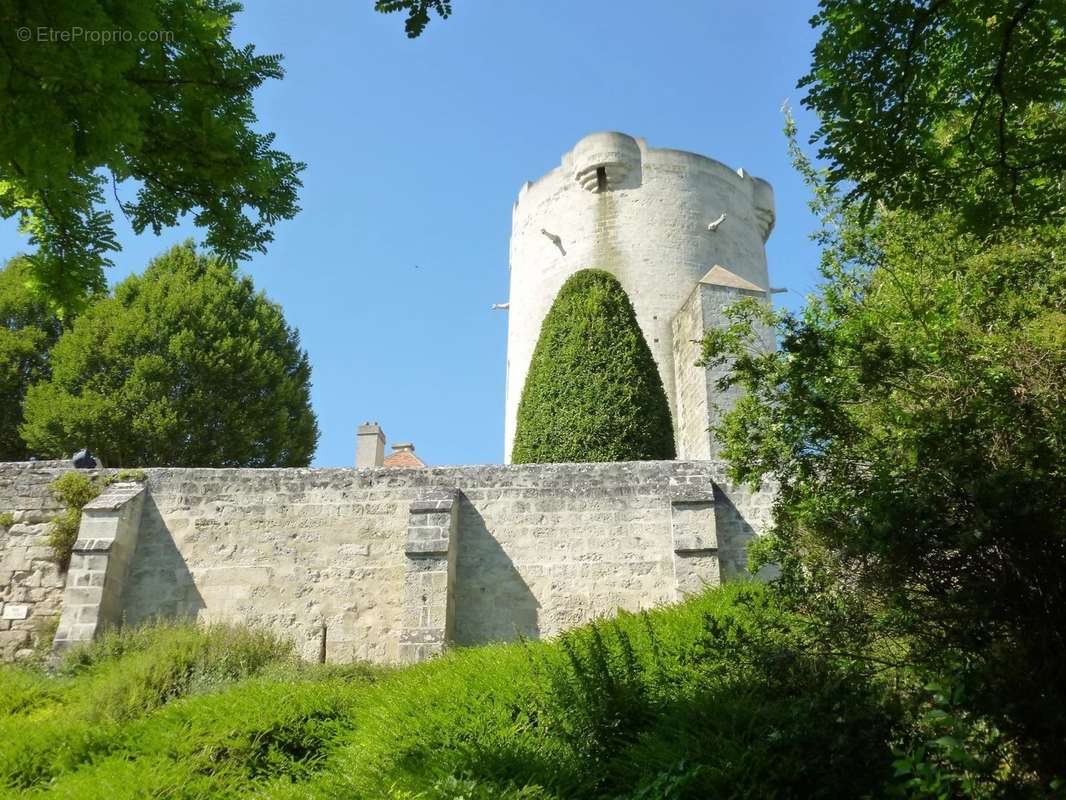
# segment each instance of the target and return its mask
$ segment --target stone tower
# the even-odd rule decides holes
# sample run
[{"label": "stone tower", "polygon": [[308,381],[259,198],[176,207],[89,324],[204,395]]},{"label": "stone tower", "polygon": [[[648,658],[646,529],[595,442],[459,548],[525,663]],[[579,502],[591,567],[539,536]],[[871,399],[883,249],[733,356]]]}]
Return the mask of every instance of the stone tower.
[{"label": "stone tower", "polygon": [[715,396],[712,374],[692,366],[700,351],[694,341],[705,328],[722,323],[721,310],[741,295],[768,299],[769,287],[765,244],[775,220],[773,192],[769,183],[704,156],[678,150],[649,148],[644,141],[619,132],[589,134],[564,156],[560,165],[534,183],[525,183],[514,206],[510,253],[510,282],[506,401],[505,460],[510,462],[518,405],[540,326],[560,287],[571,274],[586,268],[601,268],[615,275],[629,295],[642,330],[658,366],[674,418],[675,438],[679,459],[713,458],[717,450],[706,431],[715,416],[714,404],[729,400]]}]

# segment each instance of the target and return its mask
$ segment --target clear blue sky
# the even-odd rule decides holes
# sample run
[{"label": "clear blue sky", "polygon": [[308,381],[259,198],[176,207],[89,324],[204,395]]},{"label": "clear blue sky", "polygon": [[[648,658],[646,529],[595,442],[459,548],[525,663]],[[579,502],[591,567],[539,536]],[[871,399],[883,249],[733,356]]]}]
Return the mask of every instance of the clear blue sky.
[{"label": "clear blue sky", "polygon": [[[256,97],[261,129],[276,131],[278,148],[307,163],[299,216],[278,226],[272,248],[243,266],[299,330],[313,366],[313,404],[322,430],[315,466],[347,466],[353,463],[355,425],[377,419],[392,442],[410,440],[430,464],[493,463],[502,460],[506,313],[487,310],[508,295],[508,244],[511,210],[521,184],[550,170],[584,134],[613,129],[646,138],[650,146],[693,150],[770,180],[776,192],[777,226],[767,246],[772,283],[791,289],[776,302],[794,308],[817,283],[817,252],[807,236],[814,228],[805,188],[788,163],[782,132],[781,102],[791,99],[803,139],[814,129],[815,119],[800,108],[796,80],[806,72],[815,38],[808,24],[814,0],[643,0],[456,0],[453,18],[434,21],[418,41],[404,38],[402,16],[375,14],[372,0],[333,0],[310,3],[275,0],[250,0],[238,19],[234,41],[284,56],[286,79],[264,86]],[[203,239],[192,225],[136,238],[117,214],[122,248],[108,277],[113,282],[143,268],[151,257],[184,238]],[[0,222],[0,256],[28,248],[12,221]]]}]

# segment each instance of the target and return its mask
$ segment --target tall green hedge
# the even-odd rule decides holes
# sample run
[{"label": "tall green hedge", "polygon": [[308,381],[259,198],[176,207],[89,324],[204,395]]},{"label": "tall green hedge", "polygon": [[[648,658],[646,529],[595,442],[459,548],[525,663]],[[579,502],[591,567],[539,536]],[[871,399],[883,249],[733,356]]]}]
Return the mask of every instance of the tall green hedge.
[{"label": "tall green hedge", "polygon": [[675,455],[671,416],[661,378],[626,293],[618,281],[606,271],[589,269],[575,273],[563,285],[544,321],[530,365],[518,411],[512,458],[513,463],[590,462],[672,459]]}]

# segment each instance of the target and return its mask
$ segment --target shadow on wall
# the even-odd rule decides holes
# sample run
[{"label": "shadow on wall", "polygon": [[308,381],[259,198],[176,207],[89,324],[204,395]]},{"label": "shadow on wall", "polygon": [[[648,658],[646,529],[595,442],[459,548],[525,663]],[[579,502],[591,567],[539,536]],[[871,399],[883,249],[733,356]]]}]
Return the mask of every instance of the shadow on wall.
[{"label": "shadow on wall", "polygon": [[195,619],[206,605],[196,586],[187,564],[175,545],[173,538],[150,492],[145,497],[137,543],[130,566],[123,600],[124,623],[133,626],[143,624],[153,618],[180,619]]},{"label": "shadow on wall", "polygon": [[509,557],[489,530],[484,519],[464,495],[460,495],[458,556],[457,562],[455,606],[455,642],[460,645],[475,645],[498,641],[515,641],[521,636],[532,639],[539,638],[538,610],[539,603]]},{"label": "shadow on wall", "polygon": [[740,579],[747,579],[751,577],[748,571],[747,552],[748,543],[756,537],[756,532],[736,507],[732,499],[716,483],[714,490],[716,531],[718,542],[718,549],[721,582],[725,582]]}]

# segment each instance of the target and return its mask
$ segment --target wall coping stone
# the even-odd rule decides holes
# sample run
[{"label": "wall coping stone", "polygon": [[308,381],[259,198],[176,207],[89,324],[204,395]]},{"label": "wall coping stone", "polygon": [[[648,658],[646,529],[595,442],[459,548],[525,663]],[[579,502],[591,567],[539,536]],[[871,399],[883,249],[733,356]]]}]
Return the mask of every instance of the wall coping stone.
[{"label": "wall coping stone", "polygon": [[122,482],[111,484],[97,497],[89,502],[82,508],[82,512],[103,511],[118,511],[129,501],[145,490],[145,484],[138,482]]}]

